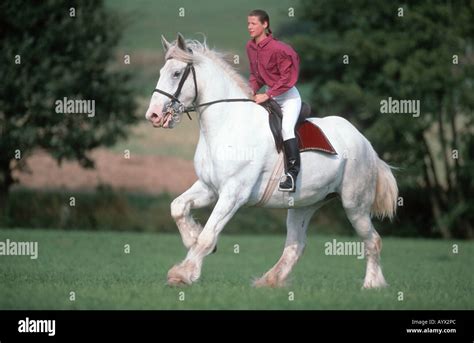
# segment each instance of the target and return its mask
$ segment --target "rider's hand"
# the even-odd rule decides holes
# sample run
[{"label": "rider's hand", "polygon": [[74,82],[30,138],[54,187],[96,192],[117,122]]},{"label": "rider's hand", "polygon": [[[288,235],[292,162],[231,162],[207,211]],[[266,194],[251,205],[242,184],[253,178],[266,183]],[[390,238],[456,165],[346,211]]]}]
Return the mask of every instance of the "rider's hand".
[{"label": "rider's hand", "polygon": [[256,94],[254,97],[254,101],[258,104],[262,103],[268,100],[269,98],[269,96],[268,95],[264,93],[265,94]]}]

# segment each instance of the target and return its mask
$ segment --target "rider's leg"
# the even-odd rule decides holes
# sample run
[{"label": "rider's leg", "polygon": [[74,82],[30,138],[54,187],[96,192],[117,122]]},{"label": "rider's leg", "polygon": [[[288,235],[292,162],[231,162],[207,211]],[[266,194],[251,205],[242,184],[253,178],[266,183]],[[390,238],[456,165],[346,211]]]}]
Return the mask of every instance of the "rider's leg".
[{"label": "rider's leg", "polygon": [[273,98],[278,102],[282,108],[283,117],[282,124],[282,134],[284,142],[285,162],[285,169],[286,173],[282,179],[279,186],[279,191],[295,192],[296,178],[299,172],[300,166],[300,155],[295,133],[295,126],[298,119],[301,108],[301,99],[295,86],[285,93],[279,96]]},{"label": "rider's leg", "polygon": [[300,167],[300,155],[298,146],[296,138],[292,138],[284,141],[283,143],[285,155],[285,160],[286,172],[280,180],[279,189],[281,191],[291,192],[295,192],[296,188],[296,180],[299,173]]}]

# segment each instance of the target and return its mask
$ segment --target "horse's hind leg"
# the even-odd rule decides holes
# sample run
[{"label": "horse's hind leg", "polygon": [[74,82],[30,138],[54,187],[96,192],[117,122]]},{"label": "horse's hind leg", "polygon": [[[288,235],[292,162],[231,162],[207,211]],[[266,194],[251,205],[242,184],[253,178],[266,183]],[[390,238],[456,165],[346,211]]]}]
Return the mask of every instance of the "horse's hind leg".
[{"label": "horse's hind leg", "polygon": [[277,287],[284,286],[286,280],[289,274],[303,252],[306,241],[306,231],[311,217],[319,206],[313,205],[314,206],[289,209],[287,217],[287,236],[284,250],[282,256],[272,268],[259,279],[254,282],[254,286],[259,287]]},{"label": "horse's hind leg", "polygon": [[387,286],[380,264],[380,255],[382,247],[382,242],[380,237],[373,225],[370,216],[370,212],[369,208],[360,207],[358,208],[345,208],[345,211],[350,222],[358,234],[363,240],[365,248],[365,254],[367,261],[366,273],[363,288],[378,288]]},{"label": "horse's hind leg", "polygon": [[350,159],[345,169],[345,174],[340,194],[343,207],[349,220],[357,233],[363,239],[365,250],[365,255],[367,262],[366,273],[363,288],[377,288],[387,286],[380,264],[380,254],[382,247],[382,242],[380,237],[373,225],[371,220],[370,211],[375,197],[377,177],[376,157],[373,153],[366,151],[359,147],[359,151],[365,151],[366,155],[359,152],[359,164]]}]

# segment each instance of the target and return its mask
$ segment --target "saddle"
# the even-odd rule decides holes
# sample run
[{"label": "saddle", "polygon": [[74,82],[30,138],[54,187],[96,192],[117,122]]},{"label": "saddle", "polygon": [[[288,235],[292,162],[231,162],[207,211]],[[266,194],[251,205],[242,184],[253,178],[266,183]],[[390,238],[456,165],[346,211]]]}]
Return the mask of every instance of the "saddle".
[{"label": "saddle", "polygon": [[[311,113],[311,106],[304,102],[303,101],[297,122],[295,126],[295,136],[298,142],[300,152],[307,151],[320,151],[334,155],[337,153],[324,133],[317,125],[307,119],[312,117],[316,117],[316,115]],[[275,145],[278,153],[283,150],[282,123],[283,114],[280,105],[275,100],[271,98],[259,105],[263,106],[269,114],[269,123],[271,131],[275,141]]]}]

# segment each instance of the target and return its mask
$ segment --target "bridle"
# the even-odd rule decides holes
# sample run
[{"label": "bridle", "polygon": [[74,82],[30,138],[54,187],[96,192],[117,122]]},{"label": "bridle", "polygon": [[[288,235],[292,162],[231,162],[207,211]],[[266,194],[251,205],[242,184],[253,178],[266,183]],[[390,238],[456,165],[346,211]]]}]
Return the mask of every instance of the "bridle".
[{"label": "bridle", "polygon": [[[254,102],[254,100],[246,98],[224,99],[198,104],[195,103],[198,97],[198,91],[196,75],[195,69],[192,63],[188,62],[180,80],[177,88],[174,94],[171,94],[167,92],[157,88],[153,90],[152,94],[157,92],[166,96],[172,100],[166,109],[166,113],[170,113],[174,121],[178,122],[180,119],[179,114],[186,113],[189,119],[192,120],[192,119],[189,113],[195,111],[200,107],[209,106],[217,103],[226,102]],[[182,88],[184,84],[190,73],[192,73],[193,77],[194,87],[195,91],[195,95],[191,106],[185,106],[178,98],[181,93]],[[192,53],[192,50],[188,48],[188,51]]]},{"label": "bridle", "polygon": [[[171,103],[167,107],[167,111],[173,115],[173,119],[177,119],[176,116],[184,112],[187,114],[189,119],[192,120],[189,111],[195,111],[194,105],[195,103],[198,96],[198,92],[196,76],[195,69],[192,63],[188,63],[180,80],[177,89],[173,95],[165,91],[156,88],[151,94],[157,92],[166,96],[171,99]],[[192,104],[194,106],[189,107],[185,106],[178,98],[181,93],[182,88],[190,72],[192,72],[195,90],[195,95]]]}]

